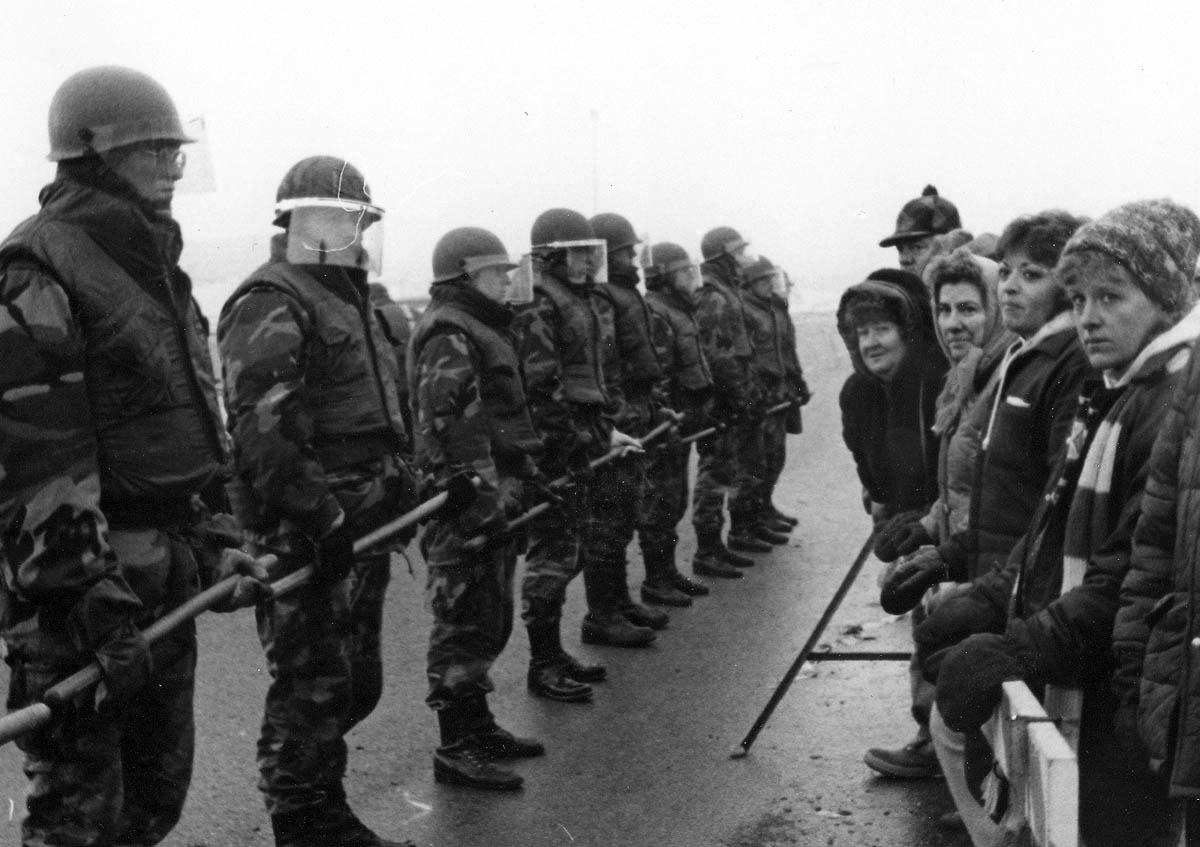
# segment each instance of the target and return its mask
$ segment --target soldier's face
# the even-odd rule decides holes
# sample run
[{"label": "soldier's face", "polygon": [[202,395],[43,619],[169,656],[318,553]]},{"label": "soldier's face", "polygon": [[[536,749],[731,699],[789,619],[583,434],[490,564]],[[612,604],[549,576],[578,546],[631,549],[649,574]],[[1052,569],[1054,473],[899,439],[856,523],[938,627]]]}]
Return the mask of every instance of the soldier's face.
[{"label": "soldier's face", "polygon": [[608,253],[608,261],[611,269],[618,271],[624,271],[630,269],[636,269],[634,248],[630,246]]},{"label": "soldier's face", "polygon": [[502,266],[483,267],[472,276],[475,289],[492,301],[500,303],[505,302],[510,281],[508,271]]},{"label": "soldier's face", "polygon": [[105,163],[144,199],[156,208],[169,209],[173,199],[175,184],[183,175],[186,158],[178,143],[172,142],[142,142],[137,144],[117,148],[104,155]]},{"label": "soldier's face", "polygon": [[588,281],[589,274],[594,271],[591,251],[586,248],[571,247],[567,250],[566,261],[566,271],[568,280],[571,284],[582,285]]}]

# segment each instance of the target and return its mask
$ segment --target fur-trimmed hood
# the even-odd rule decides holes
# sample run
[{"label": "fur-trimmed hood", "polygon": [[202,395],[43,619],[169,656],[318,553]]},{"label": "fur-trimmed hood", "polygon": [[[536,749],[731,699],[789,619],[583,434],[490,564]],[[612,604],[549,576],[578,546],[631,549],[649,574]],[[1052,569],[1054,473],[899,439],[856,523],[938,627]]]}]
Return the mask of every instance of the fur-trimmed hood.
[{"label": "fur-trimmed hood", "polygon": [[856,301],[871,300],[883,302],[888,313],[897,317],[908,348],[905,358],[904,366],[919,359],[945,361],[936,336],[927,291],[921,279],[912,273],[895,269],[880,269],[872,273],[862,282],[848,288],[841,297],[837,311],[838,330],[847,349],[856,372],[875,379],[862,361],[856,331],[849,318],[849,311]]}]

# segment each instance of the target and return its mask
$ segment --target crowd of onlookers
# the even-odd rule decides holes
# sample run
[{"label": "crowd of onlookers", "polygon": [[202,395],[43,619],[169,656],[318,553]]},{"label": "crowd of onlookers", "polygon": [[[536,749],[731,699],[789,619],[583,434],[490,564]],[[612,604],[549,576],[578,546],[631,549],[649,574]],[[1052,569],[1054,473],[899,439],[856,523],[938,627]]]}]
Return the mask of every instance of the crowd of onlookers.
[{"label": "crowd of onlookers", "polygon": [[956,208],[931,187],[901,210],[895,233],[880,243],[898,248],[901,269],[880,269],[843,293],[836,318],[855,368],[840,393],[844,440],[853,455],[875,529],[875,555],[889,565],[881,578],[880,603],[891,614],[911,613],[915,651],[910,669],[915,738],[897,749],[872,748],[864,761],[883,775],[900,778],[944,776],[955,806],[943,822],[965,827],[975,845],[998,844],[1014,837],[1002,827],[1003,799],[981,729],[1000,701],[1003,681],[1023,679],[1039,697],[1050,685],[1082,699],[1078,744],[1080,837],[1088,846],[1200,843],[1200,820],[1194,820],[1200,789],[1200,668],[1200,637],[1191,610],[1200,563],[1200,449],[1200,365],[1190,354],[1200,330],[1195,273],[1200,246],[1200,220],[1192,210],[1166,199],[1127,203],[1090,221],[1056,209],[1017,217],[997,237],[964,231]]}]

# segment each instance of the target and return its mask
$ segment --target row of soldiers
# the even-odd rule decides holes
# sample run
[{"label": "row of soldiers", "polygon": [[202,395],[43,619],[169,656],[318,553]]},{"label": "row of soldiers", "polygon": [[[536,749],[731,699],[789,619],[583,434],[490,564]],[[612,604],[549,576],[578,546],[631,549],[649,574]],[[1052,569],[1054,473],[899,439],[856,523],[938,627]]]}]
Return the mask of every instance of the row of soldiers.
[{"label": "row of soldiers", "polygon": [[[308,157],[289,169],[277,191],[271,258],[248,276],[223,306],[216,332],[224,379],[224,426],[205,322],[178,262],[183,242],[170,208],[189,142],[167,91],[145,74],[116,66],[81,70],[62,84],[51,103],[48,133],[57,178],[40,193],[41,208],[0,244],[0,525],[3,535],[3,631],[11,710],[39,701],[69,672],[96,660],[103,680],[93,693],[51,701],[55,720],[20,739],[30,782],[22,844],[154,845],[178,822],[190,779],[193,751],[194,623],[150,645],[141,630],[205,586],[235,576],[218,612],[253,606],[271,678],[256,756],[277,847],[393,845],[360,822],[345,798],[346,732],[372,712],[382,693],[381,626],[390,555],[415,537],[411,528],[366,550],[357,540],[434,495],[446,495],[420,535],[434,622],[428,653],[428,697],[442,732],[433,767],[437,780],[502,791],[522,784],[501,760],[542,754],[544,745],[500,728],[488,707],[489,669],[514,629],[514,575],[519,555],[527,555],[520,610],[530,644],[529,690],[554,701],[585,702],[606,670],[568,655],[559,637],[565,591],[582,570],[588,602],[581,635],[586,643],[630,647],[649,645],[669,618],[658,606],[686,606],[709,588],[679,572],[675,552],[688,495],[688,435],[701,433],[694,511],[699,543],[693,573],[732,579],[753,562],[722,543],[723,510],[729,496],[730,546],[761,553],[797,523],[774,508],[770,494],[783,466],[785,429],[799,430],[798,406],[808,399],[784,298],[786,277],[726,226],[705,235],[699,267],[677,244],[643,245],[646,298],[638,290],[638,238],[625,218],[552,209],[533,222],[529,260],[512,259],[496,235],[475,227],[453,230],[434,248],[431,302],[405,341],[368,298],[371,238],[384,215],[356,167],[333,156]],[[639,604],[629,595],[625,551],[637,532],[647,570]],[[308,567],[310,581],[287,595],[271,594],[269,580]],[[522,514],[542,501],[552,506],[517,528]],[[793,403],[788,419],[766,415],[783,400]]]}]

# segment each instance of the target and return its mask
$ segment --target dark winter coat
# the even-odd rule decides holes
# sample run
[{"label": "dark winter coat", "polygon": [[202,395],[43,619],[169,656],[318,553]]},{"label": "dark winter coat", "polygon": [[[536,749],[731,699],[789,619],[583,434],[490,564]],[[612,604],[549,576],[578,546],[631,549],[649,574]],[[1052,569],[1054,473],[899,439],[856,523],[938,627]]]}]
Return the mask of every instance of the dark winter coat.
[{"label": "dark winter coat", "polygon": [[1113,647],[1116,661],[1115,692],[1124,707],[1137,709],[1138,729],[1154,766],[1169,763],[1170,792],[1174,796],[1200,797],[1200,640],[1200,623],[1197,619],[1197,575],[1200,571],[1200,426],[1200,358],[1195,356],[1158,429],[1160,434],[1150,460],[1142,512],[1134,534],[1132,561],[1121,591],[1121,606],[1113,629]]},{"label": "dark winter coat", "polygon": [[1002,382],[992,402],[977,468],[968,530],[954,538],[961,555],[958,561],[948,561],[951,571],[968,580],[1004,563],[1017,540],[1026,530],[1070,428],[1082,380],[1090,370],[1068,313],[1057,315],[1012,358],[1002,372]]},{"label": "dark winter coat", "polygon": [[[905,510],[927,510],[937,496],[938,441],[932,431],[938,397],[948,365],[934,335],[926,291],[918,277],[899,271],[888,271],[889,279],[870,279],[845,291],[837,311],[838,326],[856,371],[844,383],[839,398],[842,416],[843,439],[853,456],[861,483],[873,501],[884,504],[887,516]],[[863,363],[854,326],[850,325],[847,312],[855,297],[864,293],[891,299],[903,317],[902,331],[909,347],[893,381],[886,383],[871,374]]]}]

